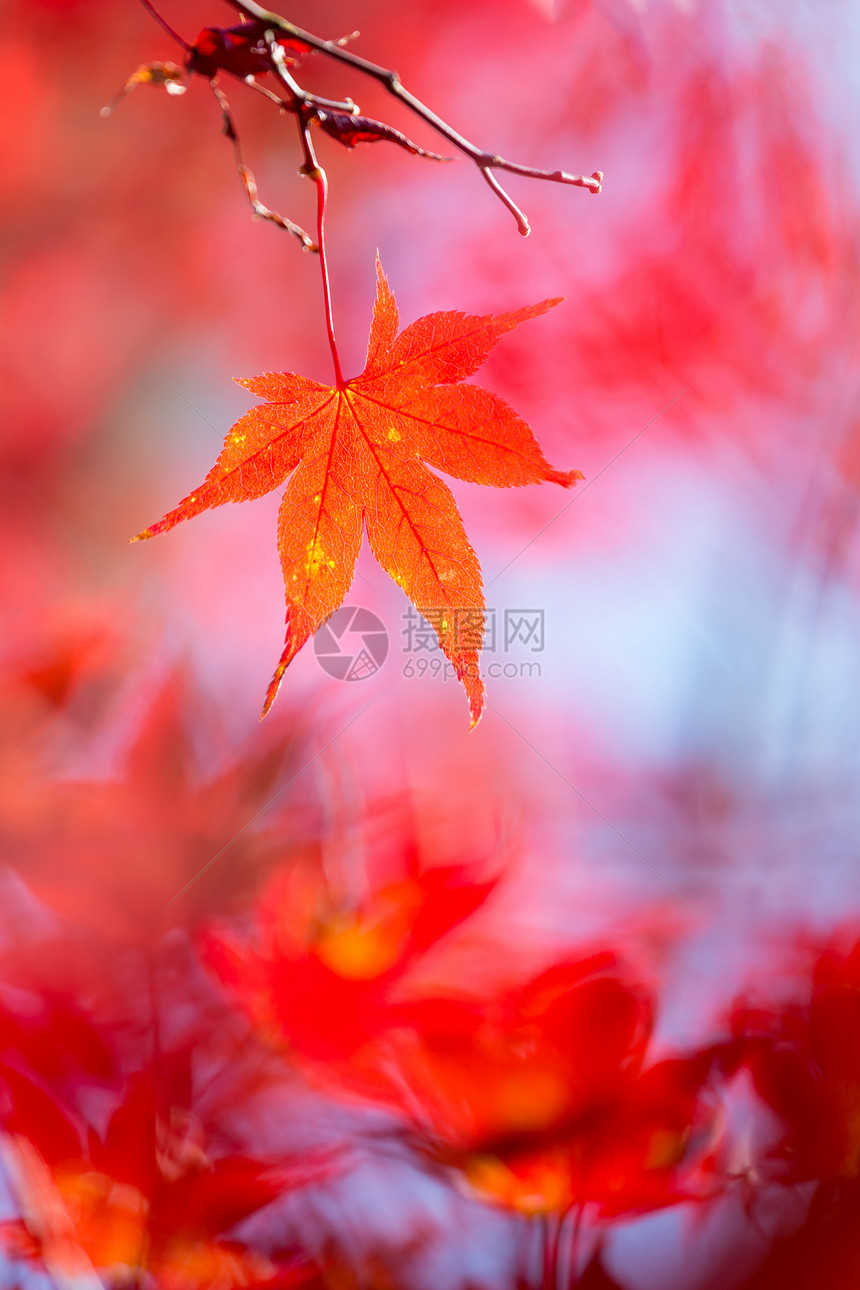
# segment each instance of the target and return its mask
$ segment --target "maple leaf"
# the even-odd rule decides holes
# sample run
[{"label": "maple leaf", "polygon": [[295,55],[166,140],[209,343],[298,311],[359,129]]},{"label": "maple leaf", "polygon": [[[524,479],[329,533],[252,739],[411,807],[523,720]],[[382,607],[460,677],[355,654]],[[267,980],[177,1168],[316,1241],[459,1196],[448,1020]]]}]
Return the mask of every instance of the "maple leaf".
[{"label": "maple leaf", "polygon": [[279,513],[278,542],[286,593],[286,644],[266,695],[262,716],[272,705],[285,669],[313,633],[341,605],[351,584],[364,528],[375,557],[433,627],[467,694],[473,727],[481,715],[484,693],[478,654],[483,638],[485,608],[480,566],[449,488],[427,466],[469,482],[505,487],[552,481],[567,488],[583,477],[579,471],[558,472],[547,463],[529,426],[499,397],[463,380],[482,364],[503,334],[561,302],[554,298],[504,314],[481,316],[446,311],[427,315],[399,331],[399,316],[393,293],[377,259],[377,289],[365,368],[357,378],[331,387],[292,373],[271,373],[237,381],[266,402],[243,415],[228,432],[222,452],[203,483],[158,522],[131,540],[148,539],[212,507],[261,497],[288,481]]}]

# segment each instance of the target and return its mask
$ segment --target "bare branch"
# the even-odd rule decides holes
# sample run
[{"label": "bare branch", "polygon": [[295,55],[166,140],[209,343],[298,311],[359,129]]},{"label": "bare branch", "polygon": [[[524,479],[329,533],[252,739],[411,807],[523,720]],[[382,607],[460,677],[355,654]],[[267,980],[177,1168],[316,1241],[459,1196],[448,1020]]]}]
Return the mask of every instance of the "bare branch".
[{"label": "bare branch", "polygon": [[[473,162],[489,187],[514,217],[520,233],[527,236],[530,230],[527,217],[504,188],[494,172],[503,171],[525,177],[580,187],[595,193],[601,192],[603,174],[598,170],[587,176],[523,165],[477,147],[402,86],[399,75],[344,48],[356,33],[338,40],[323,40],[252,0],[225,0],[240,16],[240,24],[229,28],[206,28],[194,45],[189,45],[160,15],[150,0],[141,0],[145,8],[186,51],[185,73],[202,75],[213,86],[224,116],[225,132],[234,144],[237,166],[254,213],[294,233],[306,248],[317,247],[299,227],[266,207],[259,201],[254,178],[242,159],[234,124],[215,82],[220,73],[229,73],[298,118],[302,148],[306,148],[307,127],[315,123],[349,148],[360,142],[393,141],[415,154],[438,160],[447,160],[415,145],[392,127],[359,116],[360,108],[349,98],[342,101],[325,99],[303,90],[290,69],[302,54],[314,50],[382,84],[387,91]],[[285,98],[260,84],[255,77],[271,72],[286,92]],[[131,78],[124,92],[143,79],[157,80],[150,69],[173,66],[154,63]],[[182,86],[166,83],[171,92],[181,92]],[[352,126],[343,116],[354,118]]]},{"label": "bare branch", "polygon": [[495,177],[489,172],[502,170],[533,179],[540,179],[584,188],[599,194],[602,186],[602,172],[596,171],[590,176],[570,174],[562,170],[548,171],[509,161],[497,154],[484,151],[473,144],[402,86],[398,73],[363,58],[344,48],[341,42],[323,40],[251,0],[225,0],[241,14],[250,16],[269,29],[275,30],[381,83],[391,95],[399,100],[475,163],[492,189],[514,216],[520,232],[526,236],[529,231],[528,221]]}]

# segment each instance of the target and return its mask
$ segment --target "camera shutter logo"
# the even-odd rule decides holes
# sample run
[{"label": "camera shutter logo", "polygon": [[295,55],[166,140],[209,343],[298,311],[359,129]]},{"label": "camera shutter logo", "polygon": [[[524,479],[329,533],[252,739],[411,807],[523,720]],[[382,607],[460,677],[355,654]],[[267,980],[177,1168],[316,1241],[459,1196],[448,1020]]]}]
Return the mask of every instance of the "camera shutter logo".
[{"label": "camera shutter logo", "polygon": [[389,650],[389,639],[385,626],[375,613],[361,606],[347,606],[340,607],[314,635],[314,652],[321,667],[329,675],[341,681],[359,681],[375,675],[386,660]]}]

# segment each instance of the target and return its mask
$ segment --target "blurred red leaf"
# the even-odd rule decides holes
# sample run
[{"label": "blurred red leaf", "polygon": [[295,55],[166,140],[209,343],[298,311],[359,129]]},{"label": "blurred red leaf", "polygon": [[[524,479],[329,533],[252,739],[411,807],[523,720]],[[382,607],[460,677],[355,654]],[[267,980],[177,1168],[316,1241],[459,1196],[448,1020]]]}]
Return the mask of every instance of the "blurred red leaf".
[{"label": "blurred red leaf", "polygon": [[[90,1128],[87,1145],[50,1095],[16,1073],[3,1070],[1,1080],[16,1105],[5,1117],[7,1130],[15,1134],[6,1153],[22,1218],[2,1225],[0,1243],[7,1253],[62,1275],[100,1268],[125,1279],[146,1267],[160,1285],[181,1287],[236,1286],[275,1283],[280,1271],[270,1260],[238,1243],[219,1239],[239,1222],[287,1191],[293,1182],[289,1175],[239,1155],[210,1160],[202,1132],[180,1114],[165,1120],[156,1112],[153,1083],[146,1075],[134,1080],[111,1117],[103,1137]],[[290,1284],[301,1279],[298,1270],[276,1284]]]},{"label": "blurred red leaf", "polygon": [[481,907],[497,884],[466,865],[425,869],[385,883],[357,903],[348,904],[300,865],[294,865],[272,883],[261,901],[259,949],[253,949],[226,930],[211,933],[204,947],[207,958],[223,982],[234,989],[253,1016],[270,1032],[273,1028],[285,1038],[297,1055],[331,1065],[332,1072],[347,1073],[350,1082],[388,1089],[388,1081],[376,1058],[372,1042],[394,1027],[410,1023],[416,1005],[402,1000],[397,989],[424,953]]},{"label": "blurred red leaf", "polygon": [[[33,891],[59,913],[115,938],[140,943],[210,902],[217,887],[220,908],[253,886],[267,866],[285,853],[275,822],[283,819],[283,805],[265,820],[254,824],[270,803],[276,804],[297,749],[294,733],[279,736],[223,763],[215,773],[202,766],[194,742],[199,717],[186,679],[176,674],[152,695],[142,712],[134,714],[138,723],[113,777],[54,780],[37,756],[22,775],[19,732],[13,729],[9,758],[22,784],[11,780],[9,797],[0,789],[0,837],[4,837],[7,861],[26,877]],[[229,862],[217,866],[210,863],[229,846]]]},{"label": "blurred red leaf", "polygon": [[434,1000],[432,1008],[414,1014],[415,1036],[404,1040],[398,1053],[409,1090],[425,1107],[437,1138],[428,1149],[441,1160],[458,1168],[479,1196],[523,1213],[562,1212],[576,1204],[594,1204],[604,1218],[652,1210],[714,1189],[711,1176],[699,1173],[715,1117],[706,1093],[719,1050],[709,1050],[644,1067],[653,1022],[651,998],[606,952],[581,961],[558,964],[511,995],[471,1010],[457,1000]]},{"label": "blurred red leaf", "polygon": [[807,1008],[797,1003],[782,1010],[737,1008],[734,1019],[735,1031],[746,1039],[746,1060],[758,1092],[784,1122],[787,1134],[777,1150],[794,1183],[810,1178],[853,1179],[860,1177],[860,942],[846,951],[833,944],[818,956],[813,972],[811,996]]},{"label": "blurred red leaf", "polygon": [[5,1064],[0,1067],[0,1095],[2,1108],[0,1115],[4,1130],[31,1143],[42,1158],[52,1164],[59,1164],[80,1154],[81,1138],[79,1130],[68,1115],[59,1106],[54,1095],[14,1068]]},{"label": "blurred red leaf", "polygon": [[860,1244],[857,1239],[858,1223],[860,1219],[860,1190],[856,1180],[833,1187],[825,1185],[819,1188],[811,1203],[807,1217],[798,1231],[776,1242],[764,1260],[751,1276],[743,1281],[737,1290],[806,1290],[812,1286],[826,1286],[830,1290],[853,1290],[860,1277]]}]

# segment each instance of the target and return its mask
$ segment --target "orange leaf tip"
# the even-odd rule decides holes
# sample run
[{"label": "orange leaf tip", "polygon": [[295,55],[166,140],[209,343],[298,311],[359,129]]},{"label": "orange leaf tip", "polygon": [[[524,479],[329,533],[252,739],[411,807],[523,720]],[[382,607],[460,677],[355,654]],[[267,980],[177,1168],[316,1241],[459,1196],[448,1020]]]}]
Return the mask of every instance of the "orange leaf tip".
[{"label": "orange leaf tip", "polygon": [[553,470],[546,476],[547,482],[554,482],[565,488],[573,487],[577,482],[585,479],[584,473],[576,469],[566,471],[557,471]]},{"label": "orange leaf tip", "polygon": [[288,646],[284,651],[268,687],[259,720],[262,721],[268,713],[277,695],[282,679],[287,667],[293,656],[293,652]]}]

